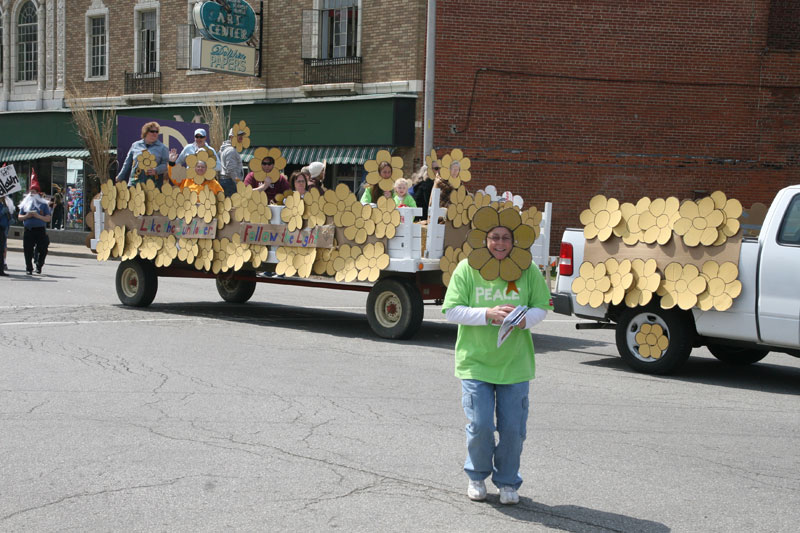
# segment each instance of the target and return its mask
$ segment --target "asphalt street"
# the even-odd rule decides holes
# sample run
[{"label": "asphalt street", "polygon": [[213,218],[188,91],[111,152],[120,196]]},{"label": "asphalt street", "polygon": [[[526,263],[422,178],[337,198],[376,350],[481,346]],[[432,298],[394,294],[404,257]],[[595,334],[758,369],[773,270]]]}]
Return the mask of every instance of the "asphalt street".
[{"label": "asphalt street", "polygon": [[115,264],[74,257],[49,257],[43,276],[25,276],[19,253],[9,256],[11,276],[0,280],[0,531],[477,531],[795,532],[800,521],[800,360],[776,353],[748,368],[729,367],[699,349],[676,377],[656,377],[633,373],[617,357],[612,331],[575,331],[575,320],[553,314],[534,330],[538,378],[533,382],[528,437],[522,459],[521,502],[516,506],[501,506],[494,490],[486,503],[471,503],[466,496],[467,479],[462,471],[465,437],[459,382],[452,375],[456,327],[444,322],[439,306],[426,306],[426,318],[418,335],[410,341],[387,341],[372,334],[365,317],[366,293],[263,284],[248,304],[224,304],[210,280],[162,278],[154,304],[145,310],[120,306],[114,288]]}]

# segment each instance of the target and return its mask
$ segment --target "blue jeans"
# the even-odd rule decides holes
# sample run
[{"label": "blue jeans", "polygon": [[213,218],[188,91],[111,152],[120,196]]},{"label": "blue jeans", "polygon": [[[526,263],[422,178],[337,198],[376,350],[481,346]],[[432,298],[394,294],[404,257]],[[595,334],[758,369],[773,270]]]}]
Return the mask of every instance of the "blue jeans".
[{"label": "blue jeans", "polygon": [[236,183],[233,178],[225,177],[220,177],[218,180],[221,186],[226,197],[231,197],[236,191]]},{"label": "blue jeans", "polygon": [[[467,449],[468,453],[464,469],[470,479],[476,481],[486,479],[491,473],[493,482],[497,487],[510,486],[516,490],[522,485],[522,479],[519,473],[520,459],[525,438],[529,406],[529,381],[507,385],[498,385],[476,380],[462,380],[462,404],[466,415],[470,422],[466,427]],[[500,437],[496,444],[494,436],[495,426]]]}]

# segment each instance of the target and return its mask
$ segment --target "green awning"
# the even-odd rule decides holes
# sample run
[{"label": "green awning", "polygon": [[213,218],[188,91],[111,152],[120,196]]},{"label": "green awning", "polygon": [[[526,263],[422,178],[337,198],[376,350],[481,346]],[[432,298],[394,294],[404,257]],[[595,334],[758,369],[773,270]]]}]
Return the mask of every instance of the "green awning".
[{"label": "green awning", "polygon": [[[362,164],[366,161],[375,158],[378,151],[384,149],[393,152],[393,147],[377,146],[288,146],[286,147],[278,147],[288,164],[306,164],[316,161],[326,161],[331,164]],[[242,152],[242,160],[247,163],[253,156],[256,147],[250,147]]]},{"label": "green awning", "polygon": [[[27,161],[52,157],[63,157],[80,159],[89,157],[89,151],[85,149],[68,148],[64,149],[60,148],[4,148],[0,150],[0,162],[8,162]],[[116,150],[112,150],[111,153],[116,153]]]}]

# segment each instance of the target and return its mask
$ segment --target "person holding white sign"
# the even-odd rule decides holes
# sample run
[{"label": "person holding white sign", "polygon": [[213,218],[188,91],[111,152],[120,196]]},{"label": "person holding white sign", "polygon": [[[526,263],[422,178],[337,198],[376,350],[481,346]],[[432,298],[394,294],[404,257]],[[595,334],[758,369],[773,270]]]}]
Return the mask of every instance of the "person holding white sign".
[{"label": "person holding white sign", "polygon": [[27,274],[32,275],[34,262],[36,266],[36,272],[40,274],[47,254],[49,243],[46,228],[51,219],[51,212],[47,201],[41,197],[39,184],[35,180],[30,187],[29,192],[20,204],[18,219],[23,222],[24,227],[23,240],[23,247]]}]

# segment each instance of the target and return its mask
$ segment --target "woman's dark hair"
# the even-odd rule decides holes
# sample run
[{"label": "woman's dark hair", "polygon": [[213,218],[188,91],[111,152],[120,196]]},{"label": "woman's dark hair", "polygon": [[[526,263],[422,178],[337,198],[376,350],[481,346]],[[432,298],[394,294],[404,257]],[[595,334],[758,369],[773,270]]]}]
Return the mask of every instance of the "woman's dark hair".
[{"label": "woman's dark hair", "polygon": [[308,183],[308,177],[299,170],[295,170],[290,176],[290,179],[289,179],[292,191],[296,190],[295,184],[298,177],[303,176],[305,177],[306,183],[306,189],[308,189],[309,188]]}]

